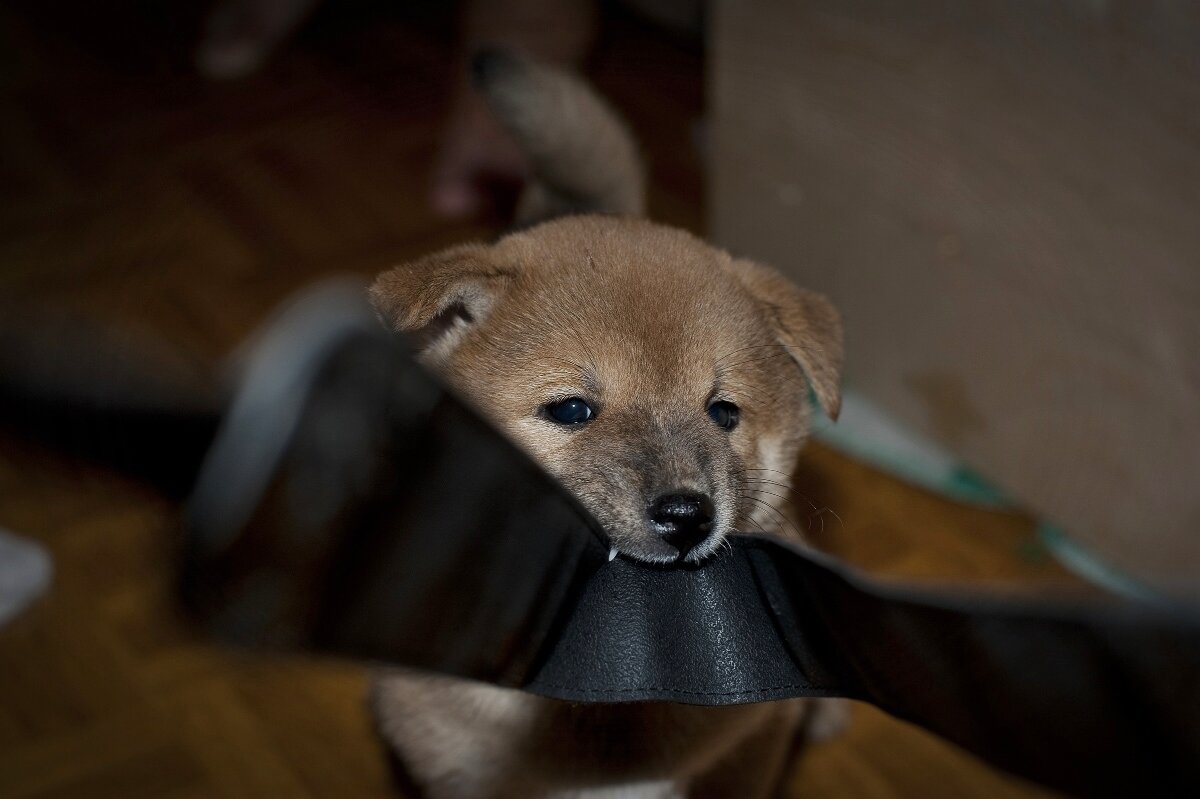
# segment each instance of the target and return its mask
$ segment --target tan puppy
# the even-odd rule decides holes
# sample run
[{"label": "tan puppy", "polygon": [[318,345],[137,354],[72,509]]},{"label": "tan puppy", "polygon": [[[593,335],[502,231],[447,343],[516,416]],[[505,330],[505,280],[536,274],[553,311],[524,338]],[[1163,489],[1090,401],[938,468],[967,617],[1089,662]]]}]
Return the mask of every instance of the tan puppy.
[{"label": "tan puppy", "polygon": [[[732,532],[788,532],[781,506],[790,470],[808,429],[808,388],[831,416],[838,412],[841,333],[838,314],[822,296],[795,287],[773,270],[731,256],[684,232],[625,216],[582,215],[559,218],[504,237],[493,245],[463,245],[396,268],[378,278],[371,295],[388,324],[421,336],[424,360],[572,491],[602,524],[620,555],[657,563],[698,562],[715,555]],[[375,681],[374,704],[381,727],[408,775],[428,797],[764,796],[776,785],[800,724],[824,703],[783,702],[711,709],[669,704],[577,705],[457,680],[391,672]],[[493,105],[528,152],[539,179],[523,201],[526,220],[572,210],[639,211],[642,177],[633,146],[616,116],[580,82],[563,73],[495,54],[482,61],[481,82]]]}]

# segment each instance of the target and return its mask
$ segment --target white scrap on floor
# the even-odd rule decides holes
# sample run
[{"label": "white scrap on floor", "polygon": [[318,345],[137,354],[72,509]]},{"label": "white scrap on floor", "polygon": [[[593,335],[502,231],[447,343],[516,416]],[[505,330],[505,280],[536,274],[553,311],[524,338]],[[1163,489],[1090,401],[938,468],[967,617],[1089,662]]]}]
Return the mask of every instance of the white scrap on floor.
[{"label": "white scrap on floor", "polygon": [[0,529],[0,627],[13,619],[49,588],[53,576],[53,559],[45,548],[33,541]]}]

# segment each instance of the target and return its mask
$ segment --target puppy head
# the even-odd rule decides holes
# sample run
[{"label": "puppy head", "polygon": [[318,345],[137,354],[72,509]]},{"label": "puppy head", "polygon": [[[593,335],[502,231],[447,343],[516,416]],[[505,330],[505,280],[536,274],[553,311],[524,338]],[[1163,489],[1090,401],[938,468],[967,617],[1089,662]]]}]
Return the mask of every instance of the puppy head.
[{"label": "puppy head", "polygon": [[778,504],[786,497],[791,466],[807,430],[808,387],[832,417],[838,412],[841,335],[839,316],[824,297],[795,287],[773,270],[733,258],[686,233],[639,220],[604,217],[570,217],[507,236],[494,245],[463,245],[381,274],[372,289],[373,303],[390,326],[417,335],[423,359],[570,490],[605,528],[618,552],[649,562],[699,561],[716,550],[727,533],[780,528]]}]

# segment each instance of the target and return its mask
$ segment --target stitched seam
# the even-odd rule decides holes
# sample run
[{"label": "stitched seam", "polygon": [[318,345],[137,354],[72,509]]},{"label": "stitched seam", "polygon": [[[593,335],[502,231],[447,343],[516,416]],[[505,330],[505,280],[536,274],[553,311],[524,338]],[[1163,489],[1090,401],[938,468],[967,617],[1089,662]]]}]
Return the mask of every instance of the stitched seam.
[{"label": "stitched seam", "polygon": [[648,691],[653,691],[700,696],[727,696],[760,694],[779,690],[799,688],[821,691],[837,691],[836,687],[800,683],[786,684],[752,689],[721,692],[711,691],[694,691],[670,688],[663,686],[646,686],[634,688],[582,689],[572,686],[534,681],[528,687],[532,688],[541,687],[560,689],[582,694],[610,694],[633,693]]}]

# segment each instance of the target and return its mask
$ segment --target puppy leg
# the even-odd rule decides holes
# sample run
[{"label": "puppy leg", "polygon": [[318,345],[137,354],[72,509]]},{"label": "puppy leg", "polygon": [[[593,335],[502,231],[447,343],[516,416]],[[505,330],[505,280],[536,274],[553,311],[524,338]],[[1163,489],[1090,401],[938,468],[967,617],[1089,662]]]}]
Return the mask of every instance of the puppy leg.
[{"label": "puppy leg", "polygon": [[655,781],[657,782],[634,783],[603,788],[594,788],[550,794],[546,799],[686,799],[686,795],[680,785],[672,781]]},{"label": "puppy leg", "polygon": [[691,799],[717,799],[736,796],[742,799],[764,799],[778,795],[781,782],[786,773],[786,766],[809,708],[807,700],[790,700],[776,703],[779,711],[770,719],[736,745],[729,753],[693,781],[687,796]]}]

